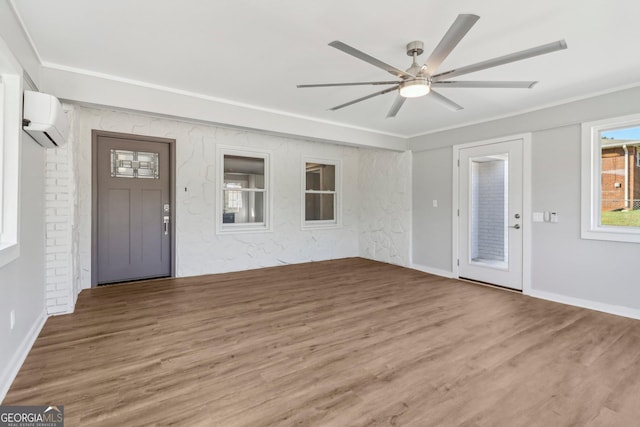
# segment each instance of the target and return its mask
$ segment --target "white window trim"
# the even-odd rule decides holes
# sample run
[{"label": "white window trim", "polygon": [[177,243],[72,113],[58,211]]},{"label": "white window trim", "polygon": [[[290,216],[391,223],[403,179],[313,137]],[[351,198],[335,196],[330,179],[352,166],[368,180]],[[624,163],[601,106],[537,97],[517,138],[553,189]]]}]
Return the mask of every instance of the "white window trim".
[{"label": "white window trim", "polygon": [[604,226],[600,224],[601,210],[601,142],[599,136],[600,132],[610,130],[627,127],[640,126],[640,114],[626,116],[582,123],[582,147],[581,164],[582,168],[581,187],[582,204],[581,209],[581,238],[588,239],[640,243],[640,227]]},{"label": "white window trim", "polygon": [[3,100],[3,104],[0,108],[0,116],[2,137],[0,141],[0,268],[20,257],[19,232],[20,223],[19,216],[20,196],[19,192],[20,182],[20,170],[21,148],[20,140],[22,135],[21,125],[22,107],[22,70],[4,42],[0,38],[0,66],[1,82],[3,94],[0,100]]},{"label": "white window trim", "polygon": [[[273,232],[273,184],[273,180],[271,172],[271,152],[266,150],[223,145],[216,145],[216,165],[217,171],[215,221],[216,234],[231,234],[265,232]],[[222,222],[224,206],[224,197],[223,193],[224,179],[224,155],[231,155],[249,157],[261,158],[265,160],[265,166],[264,191],[266,194],[265,201],[264,222],[260,223],[251,223],[225,224]]]},{"label": "white window trim", "polygon": [[[311,157],[306,156],[302,158],[301,169],[301,222],[303,230],[325,229],[338,228],[342,226],[342,161],[338,159],[331,159]],[[306,179],[306,163],[315,163],[335,166],[335,181],[334,220],[306,220],[305,209]],[[326,194],[332,192],[314,191],[308,191],[313,193]]]}]

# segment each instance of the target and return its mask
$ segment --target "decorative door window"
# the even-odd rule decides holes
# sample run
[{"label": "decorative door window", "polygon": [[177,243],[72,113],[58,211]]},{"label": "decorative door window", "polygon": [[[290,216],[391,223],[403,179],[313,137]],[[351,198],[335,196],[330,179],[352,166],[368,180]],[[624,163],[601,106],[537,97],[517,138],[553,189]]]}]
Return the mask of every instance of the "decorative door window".
[{"label": "decorative door window", "polygon": [[111,176],[119,178],[140,178],[159,179],[158,160],[158,153],[145,152],[121,150],[111,149]]}]

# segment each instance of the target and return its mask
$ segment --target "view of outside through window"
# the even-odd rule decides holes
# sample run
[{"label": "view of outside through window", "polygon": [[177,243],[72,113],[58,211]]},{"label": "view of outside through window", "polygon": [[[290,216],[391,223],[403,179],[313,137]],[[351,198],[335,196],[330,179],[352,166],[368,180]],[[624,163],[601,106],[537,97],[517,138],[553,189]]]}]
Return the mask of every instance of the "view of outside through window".
[{"label": "view of outside through window", "polygon": [[223,212],[223,224],[254,223],[264,223],[265,203],[265,159],[231,155],[224,155]]},{"label": "view of outside through window", "polygon": [[601,152],[601,225],[610,226],[640,227],[640,126],[609,130],[600,132]]},{"label": "view of outside through window", "polygon": [[335,221],[336,195],[336,184],[335,165],[331,164],[306,163],[305,192],[305,221]]},{"label": "view of outside through window", "polygon": [[2,81],[2,77],[0,74],[0,239],[2,236],[3,214],[3,176],[3,165],[2,154],[4,150],[3,146],[4,130],[3,124],[4,120],[4,113],[3,109],[4,103],[4,87]]}]

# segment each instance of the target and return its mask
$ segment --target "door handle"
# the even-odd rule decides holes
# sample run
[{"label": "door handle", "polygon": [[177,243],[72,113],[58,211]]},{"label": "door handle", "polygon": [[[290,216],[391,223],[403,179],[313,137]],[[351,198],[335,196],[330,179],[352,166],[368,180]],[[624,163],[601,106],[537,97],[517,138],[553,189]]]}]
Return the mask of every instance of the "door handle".
[{"label": "door handle", "polygon": [[169,227],[170,217],[168,216],[164,216],[163,219],[164,235],[168,235],[169,233]]},{"label": "door handle", "polygon": [[509,226],[510,228],[519,229],[521,228],[520,224],[516,224],[512,226]]}]

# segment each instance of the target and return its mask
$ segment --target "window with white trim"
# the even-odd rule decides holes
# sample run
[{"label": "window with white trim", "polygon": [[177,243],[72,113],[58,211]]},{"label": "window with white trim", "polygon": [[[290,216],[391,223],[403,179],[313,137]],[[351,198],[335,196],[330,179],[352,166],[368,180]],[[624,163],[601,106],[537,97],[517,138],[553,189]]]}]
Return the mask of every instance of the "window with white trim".
[{"label": "window with white trim", "polygon": [[4,159],[4,127],[5,129],[4,122],[4,89],[3,78],[0,74],[0,235],[2,237],[4,212],[3,213],[4,200],[3,196],[4,178],[3,157]]},{"label": "window with white trim", "polygon": [[0,267],[18,258],[19,252],[19,183],[20,149],[22,93],[21,86],[21,77],[22,71],[13,57],[4,45],[0,45]]},{"label": "window with white trim", "polygon": [[247,151],[234,148],[218,147],[219,171],[217,226],[217,232],[223,233],[266,231],[271,231],[270,204],[269,153],[263,152]]},{"label": "window with white trim", "polygon": [[334,227],[340,224],[340,205],[338,188],[340,188],[340,162],[336,160],[305,159],[303,163],[303,228],[315,228]]},{"label": "window with white trim", "polygon": [[582,128],[582,238],[604,240],[631,242],[640,242],[640,172],[636,167],[640,150],[640,114],[585,123]]}]

